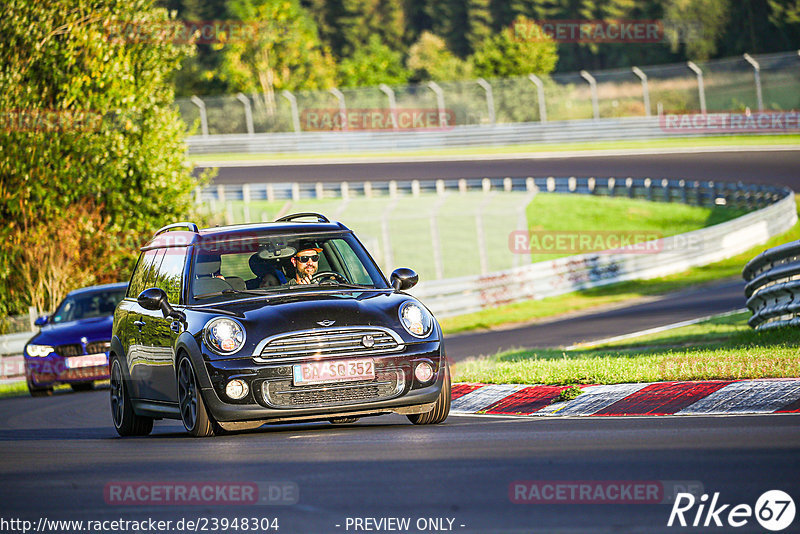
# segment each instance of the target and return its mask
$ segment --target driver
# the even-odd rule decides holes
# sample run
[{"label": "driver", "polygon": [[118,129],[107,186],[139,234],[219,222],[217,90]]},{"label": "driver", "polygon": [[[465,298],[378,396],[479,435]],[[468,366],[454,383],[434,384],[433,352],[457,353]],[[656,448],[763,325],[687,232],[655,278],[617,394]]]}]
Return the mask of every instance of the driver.
[{"label": "driver", "polygon": [[290,285],[299,284],[307,284],[311,283],[311,279],[317,272],[319,264],[319,254],[323,250],[320,248],[309,247],[301,249],[290,259],[295,269],[296,273],[295,278],[289,281]]}]

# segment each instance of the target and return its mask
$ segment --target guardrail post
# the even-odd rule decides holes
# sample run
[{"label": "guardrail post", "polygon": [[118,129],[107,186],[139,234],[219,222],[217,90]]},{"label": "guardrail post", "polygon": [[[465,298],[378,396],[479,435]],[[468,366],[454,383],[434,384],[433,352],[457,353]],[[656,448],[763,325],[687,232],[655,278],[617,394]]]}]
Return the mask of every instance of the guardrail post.
[{"label": "guardrail post", "polygon": [[411,188],[412,196],[415,197],[419,197],[420,195],[420,184],[419,180],[412,180],[411,184]]},{"label": "guardrail post", "polygon": [[270,203],[271,202],[275,200],[274,188],[272,184],[268,183],[266,187],[266,193],[267,199]]},{"label": "guardrail post", "polygon": [[743,56],[746,61],[753,67],[754,71],[754,76],[756,88],[757,98],[757,103],[759,112],[763,112],[763,102],[762,89],[760,75],[760,66],[758,62],[747,53],[746,52]]},{"label": "guardrail post", "polygon": [[364,196],[367,198],[372,198],[373,195],[372,186],[371,182],[367,181],[366,183],[365,181],[363,185],[364,189]]},{"label": "guardrail post", "polygon": [[341,123],[340,129],[345,132],[348,128],[347,119],[347,114],[346,107],[345,98],[342,92],[337,88],[332,88],[328,91],[337,98],[339,105],[339,111]]},{"label": "guardrail post", "polygon": [[663,189],[663,198],[664,202],[671,202],[671,198],[669,180],[665,178],[661,180],[661,185]]},{"label": "guardrail post", "polygon": [[701,111],[702,115],[707,113],[704,87],[703,74],[702,70],[692,61],[688,61],[687,66],[696,74],[697,78],[698,90],[700,102]]},{"label": "guardrail post", "polygon": [[317,199],[321,199],[324,198],[324,186],[322,182],[317,182],[315,186],[315,195]]},{"label": "guardrail post", "polygon": [[389,182],[389,194],[390,198],[395,199],[398,195],[398,188],[397,183],[394,179]]},{"label": "guardrail post", "polygon": [[627,190],[627,194],[628,198],[634,198],[634,194],[633,179],[629,176],[626,180],[625,185]]},{"label": "guardrail post", "polygon": [[433,81],[428,81],[427,85],[434,93],[436,95],[438,112],[439,116],[439,126],[443,128],[447,126],[447,122],[444,99],[444,94],[442,89],[437,83]]},{"label": "guardrail post", "polygon": [[202,204],[202,188],[198,186],[198,187],[195,188],[195,203],[199,205],[200,204]]},{"label": "guardrail post", "polygon": [[254,135],[254,128],[252,111],[251,104],[247,96],[240,92],[235,95],[236,99],[240,101],[243,104],[245,112],[246,126],[248,135]]},{"label": "guardrail post", "polygon": [[683,180],[683,179],[679,181],[679,185],[681,192],[681,202],[684,204],[688,204],[688,197],[687,186],[685,180]]},{"label": "guardrail post", "polygon": [[201,131],[203,136],[209,136],[209,131],[208,124],[206,107],[204,101],[197,96],[193,95],[190,100],[194,104],[199,108],[201,123]]},{"label": "guardrail post", "polygon": [[435,186],[436,192],[439,196],[441,196],[445,194],[445,184],[443,180],[439,179],[438,178],[435,182]]},{"label": "guardrail post", "polygon": [[533,177],[527,177],[525,182],[526,184],[526,191],[529,192],[536,192],[537,188],[535,184],[535,181]]},{"label": "guardrail post", "polygon": [[345,181],[343,181],[340,186],[341,197],[344,201],[349,199],[349,183]]},{"label": "guardrail post", "polygon": [[300,190],[299,183],[296,182],[292,184],[291,190],[292,200],[295,201],[299,201],[300,199]]},{"label": "guardrail post", "polygon": [[647,76],[639,67],[635,66],[631,68],[635,75],[640,78],[642,84],[643,98],[643,102],[645,110],[645,116],[651,116],[650,101],[649,89]]},{"label": "guardrail post", "polygon": [[614,197],[615,193],[616,181],[614,177],[612,177],[607,180],[608,196],[610,197]]},{"label": "guardrail post", "polygon": [[495,125],[496,119],[495,115],[495,111],[492,88],[490,84],[483,78],[478,78],[477,83],[479,85],[485,90],[487,107],[489,121],[491,125]]},{"label": "guardrail post", "polygon": [[382,83],[378,86],[380,90],[386,94],[388,99],[389,103],[390,112],[392,117],[393,129],[398,130],[399,129],[397,113],[396,108],[396,101],[395,94],[392,88],[387,85]]},{"label": "guardrail post", "polygon": [[546,188],[548,192],[554,192],[556,188],[555,178],[551,176],[546,179]]},{"label": "guardrail post", "polygon": [[646,198],[648,201],[652,201],[652,183],[650,178],[649,177],[644,179],[645,194]]},{"label": "guardrail post", "polygon": [[507,177],[503,179],[503,188],[505,192],[511,192],[513,188],[513,183],[511,177]]},{"label": "guardrail post", "polygon": [[696,199],[697,205],[702,207],[703,205],[703,196],[704,198],[702,182],[696,181],[695,180],[694,184],[696,195]]},{"label": "guardrail post", "polygon": [[243,202],[245,205],[250,203],[251,201],[251,193],[250,184],[243,184],[242,186],[242,190]]},{"label": "guardrail post", "polygon": [[488,178],[483,178],[481,182],[482,190],[485,194],[486,193],[490,192],[492,187],[491,184],[491,180]]},{"label": "guardrail post", "polygon": [[572,176],[568,178],[568,188],[569,192],[573,193],[576,191],[577,187],[577,182],[576,177]]},{"label": "guardrail post", "polygon": [[462,178],[458,180],[458,188],[459,192],[463,194],[467,193],[468,187],[467,189],[467,184],[466,180]]},{"label": "guardrail post", "polygon": [[220,184],[218,184],[216,188],[217,195],[217,199],[221,202],[225,202],[226,195],[225,194],[225,189],[224,185]]},{"label": "guardrail post", "polygon": [[588,72],[583,69],[580,73],[581,77],[585,79],[589,83],[591,92],[592,103],[593,111],[593,116],[595,120],[599,119],[599,109],[596,79]]},{"label": "guardrail post", "polygon": [[594,177],[590,177],[588,180],[588,184],[589,193],[593,195],[594,194],[595,194],[596,185],[596,181]]},{"label": "guardrail post", "polygon": [[547,117],[545,96],[543,83],[540,78],[533,74],[529,74],[528,79],[536,85],[537,89],[538,97],[538,102],[540,118],[541,123],[547,122]]},{"label": "guardrail post", "polygon": [[291,92],[287,90],[283,90],[281,94],[285,98],[289,101],[291,110],[292,120],[294,131],[299,134],[301,131],[298,108],[297,103],[296,97]]}]

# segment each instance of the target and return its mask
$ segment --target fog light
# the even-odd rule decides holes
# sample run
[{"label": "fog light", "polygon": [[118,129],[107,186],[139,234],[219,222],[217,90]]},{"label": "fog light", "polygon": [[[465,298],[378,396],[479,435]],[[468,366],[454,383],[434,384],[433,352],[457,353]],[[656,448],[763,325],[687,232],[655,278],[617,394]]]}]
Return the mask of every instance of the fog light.
[{"label": "fog light", "polygon": [[227,396],[234,400],[238,400],[243,398],[249,393],[249,388],[247,384],[244,380],[238,379],[234,379],[229,381],[226,387],[226,392]]},{"label": "fog light", "polygon": [[419,382],[424,383],[429,382],[432,378],[434,374],[432,366],[427,362],[420,362],[415,369],[415,377]]}]

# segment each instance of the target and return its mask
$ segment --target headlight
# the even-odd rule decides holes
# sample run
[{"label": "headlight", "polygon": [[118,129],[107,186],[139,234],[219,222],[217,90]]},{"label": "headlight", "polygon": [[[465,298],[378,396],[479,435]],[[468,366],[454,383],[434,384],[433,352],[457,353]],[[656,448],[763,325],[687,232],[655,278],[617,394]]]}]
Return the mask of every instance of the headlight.
[{"label": "headlight", "polygon": [[27,354],[31,357],[43,357],[48,355],[53,352],[54,352],[54,348],[51,346],[30,344],[26,348]]},{"label": "headlight", "polygon": [[406,302],[400,308],[399,313],[401,322],[406,330],[415,337],[423,338],[428,336],[431,332],[433,327],[433,318],[429,312],[421,306],[413,302]]},{"label": "headlight", "polygon": [[215,318],[208,322],[205,327],[205,340],[211,349],[220,354],[225,355],[229,355],[238,351],[244,345],[245,335],[243,327],[237,322],[228,318]]}]

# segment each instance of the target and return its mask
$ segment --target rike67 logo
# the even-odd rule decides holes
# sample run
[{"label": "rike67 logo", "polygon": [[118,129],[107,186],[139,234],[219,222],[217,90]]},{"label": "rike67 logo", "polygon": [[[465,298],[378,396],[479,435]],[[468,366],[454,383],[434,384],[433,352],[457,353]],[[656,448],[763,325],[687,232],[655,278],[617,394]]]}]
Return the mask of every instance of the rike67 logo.
[{"label": "rike67 logo", "polygon": [[771,531],[781,531],[790,526],[794,520],[796,511],[795,504],[791,496],[781,490],[771,490],[762,494],[757,500],[754,508],[747,504],[740,504],[734,505],[721,503],[719,499],[720,493],[715,491],[709,503],[709,495],[704,494],[698,499],[690,493],[678,493],[674,503],[666,526],[695,527],[725,526],[736,528],[746,525],[754,517],[761,527]]}]

